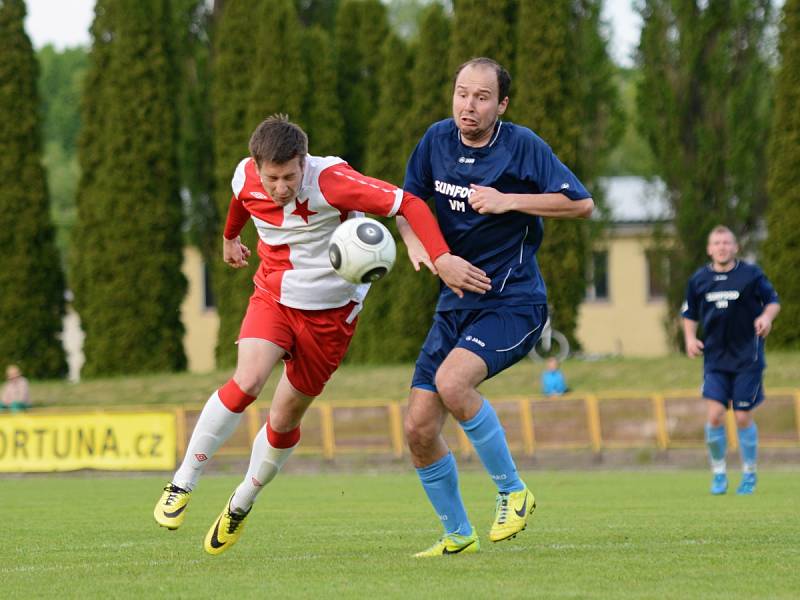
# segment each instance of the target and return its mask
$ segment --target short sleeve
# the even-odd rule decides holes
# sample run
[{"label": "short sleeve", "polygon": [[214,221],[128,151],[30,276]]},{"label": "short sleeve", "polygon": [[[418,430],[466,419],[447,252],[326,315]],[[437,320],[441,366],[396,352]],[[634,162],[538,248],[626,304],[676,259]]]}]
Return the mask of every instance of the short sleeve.
[{"label": "short sleeve", "polygon": [[323,170],[319,177],[319,188],[328,203],[343,212],[358,211],[381,216],[394,216],[400,207],[403,197],[403,190],[382,180],[363,175],[345,163],[338,163]]},{"label": "short sleeve", "polygon": [[525,164],[522,169],[523,176],[534,183],[541,193],[561,193],[573,200],[589,199],[591,195],[577,177],[567,166],[563,164],[548,145],[531,131],[527,130],[529,134],[524,141],[524,148]]},{"label": "short sleeve", "polygon": [[759,268],[756,283],[756,293],[764,306],[771,303],[778,303],[779,301],[778,295],[771,283],[763,272]]},{"label": "short sleeve", "polygon": [[407,165],[403,189],[413,194],[424,200],[426,200],[433,196],[434,192],[431,162],[431,145],[433,137],[432,129],[429,128],[417,145],[411,155]]},{"label": "short sleeve", "polygon": [[699,321],[699,308],[697,295],[694,284],[694,277],[689,280],[687,285],[685,299],[681,309],[681,316],[687,319],[695,321]]}]

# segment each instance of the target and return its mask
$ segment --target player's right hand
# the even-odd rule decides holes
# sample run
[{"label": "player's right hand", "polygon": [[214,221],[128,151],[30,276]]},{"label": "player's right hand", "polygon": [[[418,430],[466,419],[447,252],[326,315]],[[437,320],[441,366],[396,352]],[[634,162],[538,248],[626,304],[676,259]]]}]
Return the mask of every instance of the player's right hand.
[{"label": "player's right hand", "polygon": [[464,291],[468,291],[481,294],[491,290],[491,280],[487,277],[485,272],[462,258],[449,253],[445,253],[438,257],[434,263],[440,278],[459,298],[463,298]]},{"label": "player's right hand", "polygon": [[223,261],[234,268],[241,268],[248,266],[248,259],[251,253],[247,246],[241,243],[240,237],[230,240],[223,238]]},{"label": "player's right hand", "polygon": [[690,358],[694,358],[702,355],[703,353],[704,345],[702,341],[696,338],[686,339],[686,353]]}]

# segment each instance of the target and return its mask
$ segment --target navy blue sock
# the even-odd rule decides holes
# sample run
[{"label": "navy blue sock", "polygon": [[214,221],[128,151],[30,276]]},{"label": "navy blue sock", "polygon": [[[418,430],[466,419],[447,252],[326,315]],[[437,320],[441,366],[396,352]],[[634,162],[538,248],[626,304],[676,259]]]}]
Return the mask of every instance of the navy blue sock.
[{"label": "navy blue sock", "polygon": [[483,465],[497,486],[499,492],[512,492],[524,489],[524,485],[519,476],[508,446],[505,434],[495,411],[489,402],[483,397],[483,403],[477,414],[473,418],[459,423],[474,447]]},{"label": "navy blue sock", "polygon": [[416,469],[425,491],[447,533],[456,533],[462,535],[470,535],[472,531],[460,493],[458,482],[458,475],[456,463],[452,453],[448,453],[447,455],[428,466]]}]

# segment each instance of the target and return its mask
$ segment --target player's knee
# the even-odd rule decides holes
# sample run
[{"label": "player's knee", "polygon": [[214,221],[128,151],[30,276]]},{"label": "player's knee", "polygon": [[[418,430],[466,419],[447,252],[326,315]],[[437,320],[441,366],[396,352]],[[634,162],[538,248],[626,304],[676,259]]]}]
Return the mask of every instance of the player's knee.
[{"label": "player's knee", "polygon": [[442,401],[451,412],[456,409],[468,390],[466,384],[459,378],[447,371],[441,369],[436,373],[435,382],[438,393]]},{"label": "player's knee", "polygon": [[436,436],[435,428],[429,423],[423,423],[407,414],[404,424],[404,429],[407,441],[411,449],[423,448],[431,444]]},{"label": "player's knee", "polygon": [[735,414],[737,426],[740,429],[746,428],[750,426],[753,421],[752,414],[749,412],[741,411],[737,411]]},{"label": "player's knee", "polygon": [[234,375],[233,379],[242,391],[246,394],[253,396],[258,396],[265,382],[265,378],[261,374],[249,369],[237,369]]}]

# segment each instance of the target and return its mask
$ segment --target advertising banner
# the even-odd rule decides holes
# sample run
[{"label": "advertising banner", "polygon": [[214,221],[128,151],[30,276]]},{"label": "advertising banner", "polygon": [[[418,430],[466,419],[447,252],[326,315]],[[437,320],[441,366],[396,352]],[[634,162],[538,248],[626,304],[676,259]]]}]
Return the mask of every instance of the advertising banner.
[{"label": "advertising banner", "polygon": [[175,467],[176,444],[176,419],[174,413],[164,412],[146,413],[83,413],[57,414],[19,414],[0,416],[0,472],[36,472],[67,471],[81,469],[121,470],[171,470]]}]

